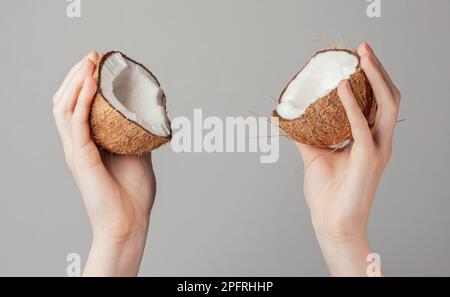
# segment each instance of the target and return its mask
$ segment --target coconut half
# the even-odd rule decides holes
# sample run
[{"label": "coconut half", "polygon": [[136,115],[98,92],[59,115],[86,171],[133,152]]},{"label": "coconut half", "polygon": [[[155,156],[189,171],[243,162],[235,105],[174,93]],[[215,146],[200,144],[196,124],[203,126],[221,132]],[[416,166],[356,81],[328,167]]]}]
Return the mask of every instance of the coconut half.
[{"label": "coconut half", "polygon": [[170,141],[171,137],[170,122],[167,115],[165,95],[156,77],[145,67],[119,52],[113,51],[99,57],[94,75],[97,80],[98,90],[91,109],[90,122],[93,140],[99,146],[113,153],[120,154],[141,155],[151,151]]},{"label": "coconut half", "polygon": [[343,106],[337,93],[337,87],[342,80],[348,80],[358,103],[364,114],[368,120],[373,104],[373,91],[360,65],[360,59],[356,52],[340,49],[334,49],[319,52],[313,56],[300,72],[292,79],[281,94],[274,116],[279,117],[280,128],[292,138],[300,143],[322,147],[342,148],[352,141],[351,129]]}]

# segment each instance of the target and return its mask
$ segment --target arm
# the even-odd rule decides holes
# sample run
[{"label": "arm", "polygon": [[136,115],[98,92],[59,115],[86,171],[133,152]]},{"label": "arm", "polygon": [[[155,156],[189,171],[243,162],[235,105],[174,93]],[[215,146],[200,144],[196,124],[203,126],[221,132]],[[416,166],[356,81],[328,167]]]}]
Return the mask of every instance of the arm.
[{"label": "arm", "polygon": [[385,167],[390,159],[392,147],[392,143],[400,102],[400,93],[396,88],[369,46],[365,43],[359,47],[358,52],[361,57],[361,64],[372,86],[378,107],[375,117],[375,124],[371,129],[357,104],[348,82],[341,82],[338,88],[338,93],[345,109],[351,126],[354,143],[342,151],[330,153],[330,150],[316,148],[300,144],[297,145],[304,161],[308,165],[305,170],[305,197],[310,210],[313,227],[325,260],[330,271],[333,276],[367,276],[366,270],[368,265],[367,256],[372,252],[367,239],[367,223],[374,196]]},{"label": "arm", "polygon": [[138,157],[113,155],[97,149],[90,136],[89,118],[90,108],[97,90],[97,85],[92,76],[95,66],[93,62],[98,58],[97,53],[92,52],[76,65],[71,70],[53,98],[53,112],[62,143],[67,164],[80,190],[92,226],[93,236],[92,245],[83,275],[88,276],[135,276],[138,272],[145,245],[150,213],[156,192],[156,182],[152,167],[151,156]]}]

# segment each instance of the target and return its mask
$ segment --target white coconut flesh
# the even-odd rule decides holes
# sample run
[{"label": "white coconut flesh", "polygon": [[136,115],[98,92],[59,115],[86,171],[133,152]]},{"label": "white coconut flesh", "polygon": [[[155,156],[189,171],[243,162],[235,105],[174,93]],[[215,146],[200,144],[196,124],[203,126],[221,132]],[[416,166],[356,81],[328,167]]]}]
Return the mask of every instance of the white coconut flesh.
[{"label": "white coconut flesh", "polygon": [[164,93],[157,81],[146,69],[123,56],[121,53],[114,53],[105,60],[101,69],[101,78],[100,87],[104,98],[118,111],[129,120],[137,124],[149,132],[157,136],[165,137],[170,135],[170,123],[163,105],[163,101]]},{"label": "white coconut flesh", "polygon": [[336,88],[342,80],[349,79],[351,75],[355,73],[359,62],[357,57],[349,52],[345,51],[325,51],[314,56],[304,68],[290,83],[283,94],[277,107],[277,112],[280,117],[287,120],[294,120],[301,117],[305,112],[306,108],[317,100],[326,95]]}]

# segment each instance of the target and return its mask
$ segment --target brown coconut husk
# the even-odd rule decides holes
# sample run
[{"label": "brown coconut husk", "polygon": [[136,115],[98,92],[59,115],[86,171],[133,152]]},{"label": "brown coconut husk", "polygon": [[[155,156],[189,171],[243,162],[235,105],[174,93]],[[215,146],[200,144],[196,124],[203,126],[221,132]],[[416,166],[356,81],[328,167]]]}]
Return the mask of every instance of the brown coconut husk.
[{"label": "brown coconut husk", "polygon": [[[90,115],[90,121],[91,133],[93,140],[99,147],[112,153],[124,155],[142,155],[150,152],[169,142],[172,136],[163,137],[155,135],[145,129],[136,123],[130,120],[112,106],[104,96],[100,87],[101,77],[101,71],[103,64],[109,56],[120,52],[112,51],[98,57],[94,74],[98,87],[97,93],[92,105]],[[125,59],[127,59],[141,66],[153,76],[158,84],[160,85],[156,77],[143,65],[123,55]],[[166,110],[166,99],[164,95],[162,104]]]},{"label": "brown coconut husk", "polygon": [[[275,110],[272,115],[279,118],[279,126],[289,137],[300,143],[320,147],[329,147],[339,145],[348,140],[352,140],[351,128],[344,108],[337,93],[337,87],[325,96],[318,99],[308,107],[305,112],[300,118],[293,120],[286,120],[280,117]],[[357,70],[348,80],[357,102],[367,120],[368,120],[374,103],[374,97],[372,88],[360,64],[360,58],[356,52],[343,49],[331,49],[318,52],[315,56],[324,52],[331,51],[345,51],[358,57],[358,63]],[[278,102],[280,102],[283,95],[289,85],[303,69],[304,67],[294,77],[289,83],[280,95]]]}]

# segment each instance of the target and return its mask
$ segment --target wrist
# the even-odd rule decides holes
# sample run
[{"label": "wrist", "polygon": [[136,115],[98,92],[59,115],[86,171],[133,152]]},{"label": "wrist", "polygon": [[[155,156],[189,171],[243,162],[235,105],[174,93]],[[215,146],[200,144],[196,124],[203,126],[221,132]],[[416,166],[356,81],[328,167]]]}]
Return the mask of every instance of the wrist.
[{"label": "wrist", "polygon": [[93,234],[92,241],[92,245],[105,246],[112,248],[119,251],[122,250],[140,246],[145,244],[147,232],[147,229],[143,230],[136,230],[125,233],[127,234],[111,232],[107,233],[102,233],[102,234],[95,232]]},{"label": "wrist", "polygon": [[317,239],[326,263],[332,276],[358,276],[363,277],[367,276],[368,261],[368,257],[372,252],[365,232],[335,236],[325,232],[315,229]]},{"label": "wrist", "polygon": [[137,224],[132,226],[131,225],[125,226],[118,228],[93,228],[93,243],[103,243],[119,247],[124,247],[134,242],[145,242],[148,230],[148,224]]},{"label": "wrist", "polygon": [[91,220],[94,241],[105,242],[109,242],[112,244],[125,244],[131,241],[145,239],[148,231],[149,223],[149,215],[139,215],[135,214],[132,216],[125,216],[118,214],[114,214],[115,219],[111,219],[105,220],[104,218],[98,219],[94,217]]},{"label": "wrist", "polygon": [[361,252],[367,252],[367,255],[370,254],[370,246],[368,241],[366,237],[359,237],[342,239],[336,240],[335,238],[331,239],[328,237],[318,236],[316,235],[319,244],[325,256],[340,257],[345,257],[351,255],[361,255]]},{"label": "wrist", "polygon": [[138,272],[140,264],[144,251],[147,234],[147,228],[140,230],[136,230],[132,232],[128,232],[127,235],[114,233],[102,233],[94,232],[92,243],[87,263],[82,276],[136,276]]},{"label": "wrist", "polygon": [[367,243],[368,241],[367,234],[365,230],[361,230],[349,232],[334,232],[334,230],[329,230],[322,228],[314,227],[315,234],[318,241],[326,244],[338,246],[359,246]]},{"label": "wrist", "polygon": [[367,242],[367,221],[365,220],[345,219],[341,218],[335,219],[331,219],[328,217],[319,217],[311,216],[311,220],[314,231],[316,236],[319,241],[328,243],[332,244],[349,245],[359,244]]}]

